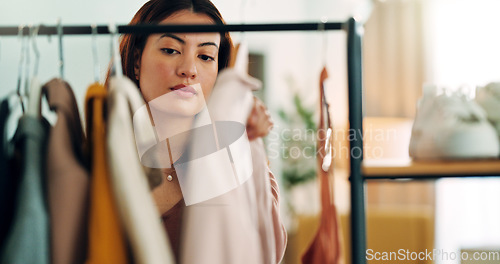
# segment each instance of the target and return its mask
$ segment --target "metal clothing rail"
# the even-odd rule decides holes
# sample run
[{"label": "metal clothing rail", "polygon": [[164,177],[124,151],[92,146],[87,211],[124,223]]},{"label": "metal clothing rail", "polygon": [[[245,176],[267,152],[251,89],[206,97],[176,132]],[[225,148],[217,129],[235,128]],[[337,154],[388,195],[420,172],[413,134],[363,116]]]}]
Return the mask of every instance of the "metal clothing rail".
[{"label": "metal clothing rail", "polygon": [[[317,23],[264,24],[212,25],[124,25],[116,27],[118,34],[145,34],[169,32],[173,33],[186,32],[218,32],[295,31],[344,30],[347,34],[347,59],[348,97],[350,152],[357,155],[350,155],[351,207],[351,260],[353,264],[366,264],[365,252],[366,248],[366,238],[364,188],[365,186],[361,168],[363,157],[363,138],[356,135],[363,135],[362,124],[363,112],[362,50],[362,25],[353,18],[345,22]],[[40,25],[37,35],[78,35],[92,35],[92,26],[48,26]],[[28,35],[33,27],[5,26],[0,28],[0,36],[16,36],[20,34]],[[111,34],[107,26],[96,26],[98,34]]]},{"label": "metal clothing rail", "polygon": [[[215,25],[153,25],[149,24],[123,25],[117,26],[117,33],[122,34],[145,34],[169,32],[175,33],[182,32],[231,32],[238,31],[242,32],[271,31],[307,31],[330,30],[342,30],[345,23],[337,22],[323,23],[292,23],[270,24],[237,24]],[[92,34],[92,26],[64,26],[60,27],[63,35],[87,35]],[[0,36],[14,36],[19,35],[21,29],[23,34],[28,35],[31,27],[26,26],[8,26],[0,27]],[[57,35],[59,26],[50,26],[40,25],[38,35]],[[97,34],[111,34],[107,26],[100,25],[95,27],[97,28]],[[32,25],[31,28],[38,26],[39,25]]]}]

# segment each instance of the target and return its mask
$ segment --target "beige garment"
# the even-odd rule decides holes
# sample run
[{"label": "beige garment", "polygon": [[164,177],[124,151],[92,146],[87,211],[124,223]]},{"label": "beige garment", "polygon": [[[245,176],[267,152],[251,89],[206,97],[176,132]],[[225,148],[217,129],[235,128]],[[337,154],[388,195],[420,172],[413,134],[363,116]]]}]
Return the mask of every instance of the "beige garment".
[{"label": "beige garment", "polygon": [[[286,245],[287,235],[279,215],[279,195],[278,186],[274,177],[268,168],[266,155],[262,138],[250,142],[251,161],[252,171],[251,176],[235,188],[212,199],[202,202],[187,206],[184,211],[180,255],[181,263],[231,263],[247,264],[264,263],[279,263],[283,257]],[[259,81],[236,69],[226,69],[219,75],[208,105],[209,111],[214,122],[245,122],[251,109],[247,104],[252,103],[251,91],[259,85]],[[232,160],[234,161],[247,154],[231,151]],[[236,175],[241,176],[238,168],[234,168]],[[229,140],[225,138],[219,138],[219,142]]]},{"label": "beige garment", "polygon": [[89,186],[89,173],[84,160],[83,152],[84,136],[75,96],[69,84],[60,79],[53,79],[44,86],[42,92],[46,95],[50,109],[57,113],[57,123],[51,128],[48,140],[47,163],[47,182],[51,231],[51,263],[58,264],[83,263],[86,255],[87,237],[88,194]]},{"label": "beige garment", "polygon": [[165,233],[161,224],[161,219],[151,194],[147,178],[141,165],[135,143],[132,119],[134,114],[145,103],[137,87],[127,77],[112,77],[109,83],[108,108],[107,153],[111,177],[111,183],[115,199],[117,203],[119,214],[130,242],[136,263],[151,264],[163,264],[174,263],[173,255]]},{"label": "beige garment", "polygon": [[250,143],[253,163],[253,173],[250,179],[232,191],[207,201],[186,207],[184,211],[184,215],[181,250],[181,263],[239,263],[243,264],[264,263],[278,263],[282,260],[286,246],[287,238],[286,230],[282,224],[279,213],[279,193],[278,186],[274,177],[268,168],[262,139],[256,139]]}]

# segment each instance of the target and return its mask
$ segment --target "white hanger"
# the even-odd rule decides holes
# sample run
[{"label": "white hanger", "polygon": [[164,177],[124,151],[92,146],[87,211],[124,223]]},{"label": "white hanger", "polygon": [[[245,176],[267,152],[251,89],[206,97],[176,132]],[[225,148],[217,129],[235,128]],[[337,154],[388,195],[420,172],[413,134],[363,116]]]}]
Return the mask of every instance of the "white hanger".
[{"label": "white hanger", "polygon": [[16,93],[20,99],[21,103],[22,112],[25,113],[24,101],[23,100],[23,95],[21,91],[23,70],[25,65],[25,61],[26,45],[26,39],[23,34],[24,25],[19,25],[18,32],[18,36],[21,41],[21,49],[20,60],[18,65],[18,69],[17,84]]},{"label": "white hanger", "polygon": [[91,26],[92,30],[92,49],[94,68],[94,78],[96,83],[98,83],[100,78],[100,69],[98,57],[97,42],[97,28],[96,24],[92,24]]},{"label": "white hanger", "polygon": [[36,38],[38,35],[38,30],[39,32],[40,25],[39,25],[34,28],[32,33],[31,35],[31,39],[35,56],[34,74],[33,77],[37,77],[38,75],[39,65],[40,57],[40,53],[36,42]]},{"label": "white hanger", "polygon": [[325,29],[325,25],[328,21],[328,19],[326,16],[322,16],[320,21],[321,21],[318,25],[318,30],[321,32],[323,40],[322,41],[322,48],[321,52],[322,58],[322,64],[325,68],[327,65],[327,53],[328,41]]},{"label": "white hanger", "polygon": [[41,117],[41,93],[42,87],[39,82],[37,77],[38,73],[40,54],[36,42],[36,37],[38,33],[40,26],[36,26],[30,33],[30,37],[33,45],[33,49],[35,54],[35,59],[34,74],[31,80],[29,93],[28,98],[28,104],[27,115],[34,117]]},{"label": "white hanger", "polygon": [[63,31],[62,22],[61,18],[58,18],[57,23],[57,31],[59,44],[58,48],[59,60],[59,70],[60,78],[63,79],[64,79],[64,67],[63,48]]},{"label": "white hanger", "polygon": [[24,75],[24,92],[23,96],[28,97],[29,93],[30,73],[30,68],[31,64],[30,57],[30,50],[29,46],[31,38],[32,26],[33,25],[29,25],[28,28],[29,32],[26,38],[25,51],[25,56]]},{"label": "white hanger", "polygon": [[115,24],[111,22],[108,26],[108,28],[111,34],[111,52],[113,63],[112,69],[112,74],[114,73],[115,76],[119,77],[123,77],[123,73],[122,68],[120,55],[118,43],[117,29]]},{"label": "white hanger", "polygon": [[[247,42],[245,32],[241,32],[241,39],[239,43],[235,45],[234,50],[235,54],[231,54],[230,64],[229,67],[236,69],[239,73],[248,74],[249,51]],[[245,22],[246,7],[248,0],[242,0],[240,7],[240,14],[242,22],[240,23],[244,24]]]}]

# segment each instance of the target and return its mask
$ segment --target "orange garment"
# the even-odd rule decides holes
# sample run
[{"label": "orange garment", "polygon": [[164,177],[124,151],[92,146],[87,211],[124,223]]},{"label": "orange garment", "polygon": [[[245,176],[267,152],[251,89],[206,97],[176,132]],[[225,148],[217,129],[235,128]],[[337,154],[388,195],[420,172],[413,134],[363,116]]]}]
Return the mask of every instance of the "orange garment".
[{"label": "orange garment", "polygon": [[[332,191],[330,179],[333,180],[333,165],[330,166],[326,172],[322,169],[323,158],[327,157],[325,147],[327,133],[325,128],[331,128],[330,119],[328,115],[328,111],[324,111],[323,105],[326,104],[325,100],[323,83],[327,76],[325,67],[321,73],[320,82],[320,98],[321,106],[317,145],[318,151],[316,156],[317,160],[317,176],[320,182],[321,208],[320,222],[318,230],[310,246],[302,257],[302,263],[307,264],[336,264],[343,263],[341,256],[341,248],[339,222]],[[328,143],[332,149],[332,140],[330,139]],[[333,164],[333,155],[330,157]]]},{"label": "orange garment", "polygon": [[89,140],[89,153],[91,157],[90,213],[89,226],[89,248],[87,264],[116,264],[127,263],[126,243],[111,189],[109,172],[106,157],[106,147],[105,140],[106,134],[104,114],[107,92],[104,86],[94,83],[87,89],[85,108],[87,135]]}]

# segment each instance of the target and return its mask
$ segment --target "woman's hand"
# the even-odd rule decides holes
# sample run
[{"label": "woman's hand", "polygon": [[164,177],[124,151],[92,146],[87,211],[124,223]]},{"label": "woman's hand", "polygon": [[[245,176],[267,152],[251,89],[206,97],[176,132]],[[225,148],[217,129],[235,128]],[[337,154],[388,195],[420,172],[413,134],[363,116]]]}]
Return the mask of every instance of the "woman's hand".
[{"label": "woman's hand", "polygon": [[254,96],[254,101],[253,108],[251,112],[247,121],[247,125],[246,127],[249,140],[253,140],[257,138],[266,136],[270,132],[274,125],[271,117],[269,112],[261,100]]}]

